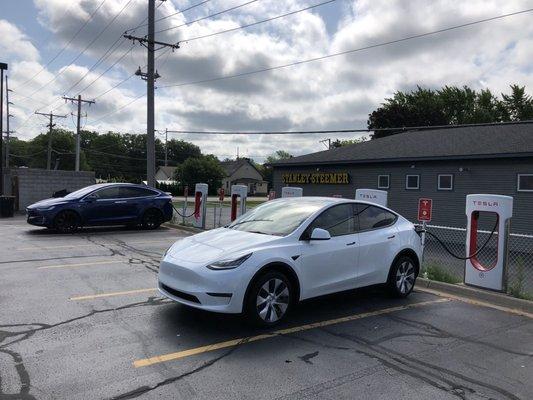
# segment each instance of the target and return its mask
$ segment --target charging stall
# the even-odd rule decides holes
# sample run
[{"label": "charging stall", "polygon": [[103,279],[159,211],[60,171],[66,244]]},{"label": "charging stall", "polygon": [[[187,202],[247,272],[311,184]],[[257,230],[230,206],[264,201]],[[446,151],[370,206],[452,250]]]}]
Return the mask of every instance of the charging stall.
[{"label": "charging stall", "polygon": [[[248,189],[247,185],[231,185],[231,221],[234,221],[237,217],[246,213],[246,201]],[[239,208],[239,213],[237,212]]]},{"label": "charging stall", "polygon": [[356,189],[355,199],[358,200],[371,202],[382,206],[387,207],[388,201],[388,192],[383,190],[369,189]]},{"label": "charging stall", "polygon": [[303,195],[303,188],[285,186],[287,187],[282,187],[282,198],[298,197],[302,197]]},{"label": "charging stall", "polygon": [[206,215],[206,209],[208,190],[208,184],[202,183],[197,183],[195,186],[195,193],[194,218],[194,226],[200,228],[205,229]]},{"label": "charging stall", "polygon": [[[509,196],[484,194],[472,194],[466,196],[467,233],[466,242],[466,253],[468,256],[465,263],[465,284],[500,291],[506,291],[506,282],[508,255],[508,241],[510,230],[510,222],[513,211],[513,198]],[[497,236],[497,245],[494,250],[496,254],[487,266],[478,259],[478,253],[481,246],[485,246],[488,239],[484,242],[478,240],[478,226],[480,213],[491,213],[496,219],[495,228],[492,234]]]}]

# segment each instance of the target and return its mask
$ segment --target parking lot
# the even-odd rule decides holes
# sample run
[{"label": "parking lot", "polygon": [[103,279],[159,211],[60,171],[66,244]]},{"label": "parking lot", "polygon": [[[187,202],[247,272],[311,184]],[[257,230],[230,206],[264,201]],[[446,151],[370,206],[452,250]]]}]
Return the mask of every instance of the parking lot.
[{"label": "parking lot", "polygon": [[154,231],[116,228],[87,229],[71,235],[62,235],[27,225],[22,216],[0,220],[0,399],[295,399],[533,399],[533,321],[530,316],[473,304],[469,302],[416,290],[407,300],[392,299],[377,288],[341,294],[305,302],[298,307],[287,323],[274,332],[257,330],[248,326],[240,316],[218,315],[190,309],[161,298],[156,289],[159,259],[168,246],[189,232],[162,227]]}]

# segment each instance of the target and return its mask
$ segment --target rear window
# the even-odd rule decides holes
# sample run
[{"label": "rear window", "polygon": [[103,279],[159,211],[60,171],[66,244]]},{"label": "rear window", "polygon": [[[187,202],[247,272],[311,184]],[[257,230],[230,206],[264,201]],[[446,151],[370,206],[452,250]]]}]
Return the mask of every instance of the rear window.
[{"label": "rear window", "polygon": [[384,227],[389,226],[395,223],[397,219],[396,215],[390,212],[379,207],[374,206],[365,204],[357,204],[356,206],[357,214],[359,218],[359,230],[363,231],[381,228]]},{"label": "rear window", "polygon": [[146,188],[130,187],[126,187],[120,187],[120,197],[123,198],[129,198],[148,197],[157,195],[157,193],[152,190]]}]

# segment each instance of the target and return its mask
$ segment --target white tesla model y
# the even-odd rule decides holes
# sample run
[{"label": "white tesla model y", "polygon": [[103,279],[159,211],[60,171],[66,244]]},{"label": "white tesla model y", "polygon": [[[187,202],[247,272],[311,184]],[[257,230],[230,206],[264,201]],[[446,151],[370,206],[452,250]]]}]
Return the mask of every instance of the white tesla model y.
[{"label": "white tesla model y", "polygon": [[371,203],[334,198],[301,197],[269,201],[253,209],[225,227],[205,232],[177,241],[165,253],[159,269],[159,290],[166,297],[189,306],[221,313],[244,313],[261,325],[270,326],[280,322],[298,301],[314,297],[370,285],[386,283],[394,296],[405,297],[412,291],[418,273],[421,256],[421,240],[412,223],[392,210]]}]

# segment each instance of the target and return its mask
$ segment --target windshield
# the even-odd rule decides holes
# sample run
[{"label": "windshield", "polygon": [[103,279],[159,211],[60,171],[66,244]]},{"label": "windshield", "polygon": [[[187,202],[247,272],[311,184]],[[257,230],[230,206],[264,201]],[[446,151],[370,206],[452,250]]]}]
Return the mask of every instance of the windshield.
[{"label": "windshield", "polygon": [[249,211],[227,226],[227,228],[248,232],[259,233],[280,236],[285,236],[291,233],[297,228],[311,215],[323,207],[326,203],[322,200],[298,198],[294,199],[270,201],[259,206]]},{"label": "windshield", "polygon": [[66,199],[73,199],[80,198],[88,194],[102,186],[103,185],[91,185],[73,192],[63,197]]}]

